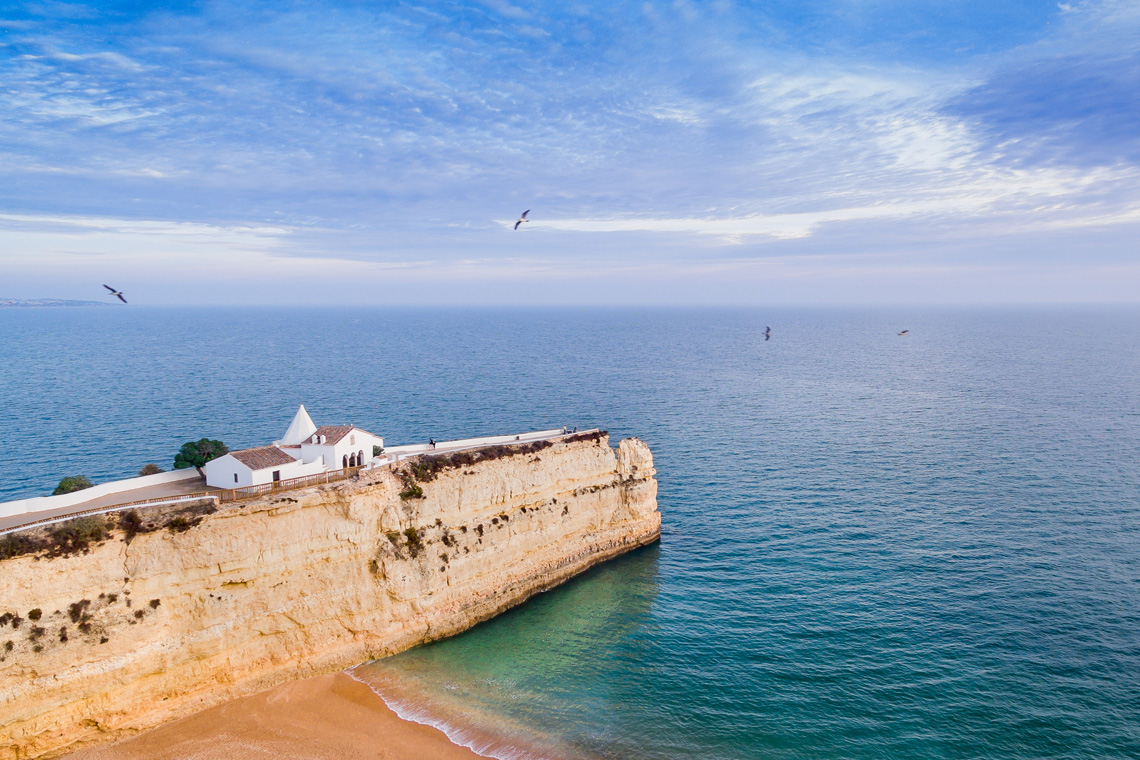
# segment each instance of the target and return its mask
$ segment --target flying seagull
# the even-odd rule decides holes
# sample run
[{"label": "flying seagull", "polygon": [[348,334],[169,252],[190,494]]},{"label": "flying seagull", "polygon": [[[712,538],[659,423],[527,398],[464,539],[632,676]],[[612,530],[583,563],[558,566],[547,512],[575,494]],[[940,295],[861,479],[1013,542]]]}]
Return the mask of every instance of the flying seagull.
[{"label": "flying seagull", "polygon": [[530,221],[526,218],[529,211],[529,209],[521,213],[519,220],[515,223],[514,229],[517,230],[520,225],[525,222]]},{"label": "flying seagull", "polygon": [[905,336],[909,334],[909,329],[905,329],[901,331],[898,335],[903,336]]},{"label": "flying seagull", "polygon": [[771,330],[769,326],[766,326],[766,329],[764,333],[765,339],[765,341],[770,340]]},{"label": "flying seagull", "polygon": [[122,292],[116,290],[108,285],[104,284],[103,286],[110,291],[110,295],[118,297],[125,305],[127,302]]}]

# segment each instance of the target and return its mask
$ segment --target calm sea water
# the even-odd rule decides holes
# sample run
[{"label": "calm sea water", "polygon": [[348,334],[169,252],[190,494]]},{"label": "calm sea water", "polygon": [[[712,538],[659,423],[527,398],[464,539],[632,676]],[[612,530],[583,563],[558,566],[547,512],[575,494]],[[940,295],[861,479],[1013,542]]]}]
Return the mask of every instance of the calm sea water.
[{"label": "calm sea water", "polygon": [[605,565],[459,637],[353,670],[403,714],[443,726],[458,740],[500,757],[633,758],[1137,758],[1140,752],[1140,312],[1134,310],[750,311],[591,310],[443,311],[145,309],[0,310],[0,430],[8,446],[0,464],[0,499],[46,494],[64,474],[83,473],[97,481],[131,474],[149,460],[167,465],[181,442],[206,435],[240,448],[278,438],[302,401],[318,423],[354,422],[399,443],[575,424],[644,438],[656,452],[664,526],[661,544]]}]

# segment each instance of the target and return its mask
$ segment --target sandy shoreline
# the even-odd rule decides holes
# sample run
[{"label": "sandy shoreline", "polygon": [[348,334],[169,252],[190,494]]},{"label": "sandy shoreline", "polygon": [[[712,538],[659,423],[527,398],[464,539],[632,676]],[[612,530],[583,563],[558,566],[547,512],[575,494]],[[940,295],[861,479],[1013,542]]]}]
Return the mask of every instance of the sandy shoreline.
[{"label": "sandy shoreline", "polygon": [[450,742],[439,729],[400,719],[373,691],[342,672],[286,683],[268,691],[235,700],[114,744],[82,750],[66,755],[67,760],[231,760],[236,757],[293,760],[419,760],[432,757],[441,760],[472,760],[482,756]]}]

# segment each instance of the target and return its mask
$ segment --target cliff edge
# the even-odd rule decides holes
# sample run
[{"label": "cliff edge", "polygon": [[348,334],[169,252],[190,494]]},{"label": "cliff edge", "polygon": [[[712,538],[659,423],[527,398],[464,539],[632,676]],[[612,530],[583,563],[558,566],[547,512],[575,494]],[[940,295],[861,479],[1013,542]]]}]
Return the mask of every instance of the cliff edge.
[{"label": "cliff edge", "polygon": [[270,496],[147,532],[114,528],[110,537],[80,553],[53,557],[41,552],[0,562],[0,759],[50,757],[91,744],[114,740],[283,681],[341,669],[463,631],[605,560],[658,539],[660,528],[652,454],[640,439],[623,439],[615,452],[604,433],[550,442],[443,454],[362,473],[358,479]]}]

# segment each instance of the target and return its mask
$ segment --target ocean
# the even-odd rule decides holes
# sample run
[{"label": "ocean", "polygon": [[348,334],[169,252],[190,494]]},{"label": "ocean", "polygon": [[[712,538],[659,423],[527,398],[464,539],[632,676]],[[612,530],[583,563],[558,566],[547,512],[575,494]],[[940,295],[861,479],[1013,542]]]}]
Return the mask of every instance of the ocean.
[{"label": "ocean", "polygon": [[96,482],[131,475],[149,461],[168,467],[180,443],[206,436],[239,449],[279,438],[301,402],[319,424],[355,423],[398,444],[566,426],[607,428],[613,441],[636,434],[656,455],[664,531],[660,544],[621,557],[460,636],[351,670],[403,716],[440,726],[455,740],[498,758],[677,760],[681,758],[1140,758],[1140,311],[1133,309],[541,309],[484,310],[116,308],[0,309],[0,430],[8,447],[0,462],[0,500],[48,494],[63,475],[84,474]]}]

